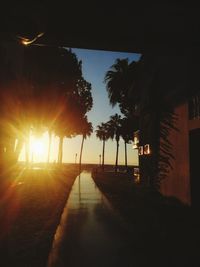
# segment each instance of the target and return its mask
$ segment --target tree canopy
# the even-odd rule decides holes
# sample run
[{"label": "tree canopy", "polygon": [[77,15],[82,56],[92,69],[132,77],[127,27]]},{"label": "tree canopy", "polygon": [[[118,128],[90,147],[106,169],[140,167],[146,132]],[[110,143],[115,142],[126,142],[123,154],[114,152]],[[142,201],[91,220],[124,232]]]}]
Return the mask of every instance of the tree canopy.
[{"label": "tree canopy", "polygon": [[[15,42],[7,44],[0,45],[0,54],[1,58],[0,67],[0,83],[1,91],[0,95],[1,127],[1,134],[2,138],[1,147],[1,154],[8,150],[9,143],[14,144],[17,139],[19,144],[25,141],[30,132],[41,133],[45,130],[52,131],[56,133],[59,137],[69,136],[70,137],[80,133],[79,124],[84,119],[86,114],[92,107],[91,84],[82,77],[82,64],[78,60],[75,54],[69,49],[60,47],[40,46],[31,45],[27,47]],[[12,144],[12,152],[16,152],[16,150]],[[9,140],[6,145],[6,140]]]}]

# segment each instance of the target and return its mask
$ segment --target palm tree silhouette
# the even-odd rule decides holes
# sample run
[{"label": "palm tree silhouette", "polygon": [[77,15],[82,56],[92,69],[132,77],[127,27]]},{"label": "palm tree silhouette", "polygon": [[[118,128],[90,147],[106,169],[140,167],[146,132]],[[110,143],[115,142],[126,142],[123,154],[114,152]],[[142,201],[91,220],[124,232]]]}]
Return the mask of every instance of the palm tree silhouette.
[{"label": "palm tree silhouette", "polygon": [[134,132],[139,129],[138,117],[134,116],[130,116],[132,117],[125,117],[121,119],[121,131],[120,129],[121,136],[124,141],[125,155],[125,165],[126,171],[128,171],[128,167],[127,150],[127,144],[129,144],[133,139]]},{"label": "palm tree silhouette", "polygon": [[135,111],[135,105],[138,101],[138,92],[134,91],[140,71],[139,73],[140,62],[131,61],[130,64],[128,58],[124,59],[117,59],[115,62],[106,73],[105,75],[104,82],[106,83],[106,87],[111,106],[115,106],[118,102],[121,112],[126,116],[128,116],[131,111],[132,115]]},{"label": "palm tree silhouette", "polygon": [[121,121],[121,136],[124,141],[125,155],[125,167],[127,172],[127,169],[128,166],[127,161],[128,163],[127,157],[127,144],[132,138],[132,133],[129,132],[128,125],[128,120],[127,118],[123,118]]},{"label": "palm tree silhouette", "polygon": [[103,143],[102,152],[102,171],[104,171],[104,167],[105,153],[105,143],[110,137],[110,135],[108,125],[107,123],[101,123],[101,124],[97,126],[96,133],[96,137],[100,139]]},{"label": "palm tree silhouette", "polygon": [[110,116],[110,121],[109,119],[108,125],[110,136],[111,139],[115,138],[116,142],[116,153],[115,168],[115,172],[117,172],[118,168],[118,159],[119,147],[119,143],[121,132],[121,116],[117,114],[114,114],[116,115]]},{"label": "palm tree silhouette", "polygon": [[[134,62],[128,63],[128,59],[117,59],[115,63],[105,75],[105,80],[110,101],[113,106],[118,103],[121,111],[126,117],[138,117],[138,128],[140,131],[140,145],[150,144],[153,149],[149,158],[139,157],[141,181],[154,187],[159,188],[161,179],[165,178],[170,168],[170,157],[172,160],[171,145],[168,139],[170,129],[175,129],[175,124],[176,118],[174,114],[173,107],[169,100],[173,98],[167,97],[166,96],[171,94],[165,92],[161,86],[161,79],[163,83],[164,67],[161,71],[160,66],[165,66],[165,64],[161,64],[163,59],[154,58],[146,56],[142,56],[138,62]],[[165,69],[165,75],[167,72]]]},{"label": "palm tree silhouette", "polygon": [[79,169],[81,170],[82,154],[83,150],[84,140],[92,134],[93,130],[92,124],[90,121],[89,123],[86,116],[82,121],[81,126],[82,139],[80,152],[79,163]]}]

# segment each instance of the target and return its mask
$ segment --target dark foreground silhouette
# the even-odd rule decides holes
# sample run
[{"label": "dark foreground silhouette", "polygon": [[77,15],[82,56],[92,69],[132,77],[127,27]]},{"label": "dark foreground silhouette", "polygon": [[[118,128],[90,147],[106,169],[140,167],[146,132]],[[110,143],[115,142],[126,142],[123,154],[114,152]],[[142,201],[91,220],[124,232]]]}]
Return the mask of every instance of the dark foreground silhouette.
[{"label": "dark foreground silhouette", "polygon": [[109,172],[105,173],[101,172],[93,172],[93,178],[96,184],[114,206],[132,227],[133,234],[131,238],[132,246],[133,259],[130,266],[196,266],[200,266],[200,262],[198,254],[200,237],[200,221],[198,215],[198,211],[184,205],[176,199],[171,197],[164,197],[157,192],[133,183],[133,176],[120,173],[116,174]]},{"label": "dark foreground silhouette", "polygon": [[5,172],[1,177],[0,213],[0,266],[5,267],[25,267],[29,266],[34,267],[46,266],[48,256],[56,229],[59,223],[63,208],[67,199],[72,185],[78,173],[78,167],[70,165],[56,167],[52,165],[46,168],[40,164],[31,170],[22,166],[18,166],[9,171]]}]

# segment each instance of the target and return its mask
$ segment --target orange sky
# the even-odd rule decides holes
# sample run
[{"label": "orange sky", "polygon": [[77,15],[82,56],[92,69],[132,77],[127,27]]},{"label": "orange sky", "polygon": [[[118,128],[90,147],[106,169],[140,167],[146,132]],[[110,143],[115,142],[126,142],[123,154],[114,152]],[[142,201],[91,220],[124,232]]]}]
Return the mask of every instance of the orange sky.
[{"label": "orange sky", "polygon": [[[46,131],[41,138],[37,139],[31,137],[30,146],[30,160],[34,162],[47,162],[48,144],[48,135]],[[94,133],[91,137],[85,140],[82,160],[83,163],[99,163],[99,156],[102,152],[102,142],[96,139]],[[63,162],[70,163],[75,163],[75,155],[77,152],[77,162],[79,158],[82,137],[78,136],[70,139],[68,138],[64,138],[63,153]],[[116,141],[107,141],[105,149],[105,163],[110,164],[115,164]],[[138,165],[137,151],[132,148],[132,144],[127,145],[128,155],[128,163],[132,165]],[[56,162],[58,155],[58,137],[54,136],[52,140],[52,144],[50,156],[50,162]],[[119,154],[119,163],[124,165],[124,143],[121,139],[119,149],[120,149]],[[38,141],[42,144],[42,148],[38,150],[38,148],[34,149],[34,143],[33,139]],[[25,151],[24,147],[23,147],[19,160],[24,162],[25,158]]]}]

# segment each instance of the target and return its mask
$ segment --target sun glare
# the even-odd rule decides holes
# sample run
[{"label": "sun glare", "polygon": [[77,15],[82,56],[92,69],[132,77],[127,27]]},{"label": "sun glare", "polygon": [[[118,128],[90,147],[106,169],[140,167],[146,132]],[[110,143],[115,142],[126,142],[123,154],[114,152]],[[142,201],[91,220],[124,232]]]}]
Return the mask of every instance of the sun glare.
[{"label": "sun glare", "polygon": [[41,140],[34,140],[31,145],[33,153],[37,155],[41,155],[44,151],[44,145]]},{"label": "sun glare", "polygon": [[45,159],[45,152],[46,146],[44,140],[45,142],[44,138],[37,139],[32,137],[31,139],[30,137],[30,158],[33,162],[44,161]]}]

